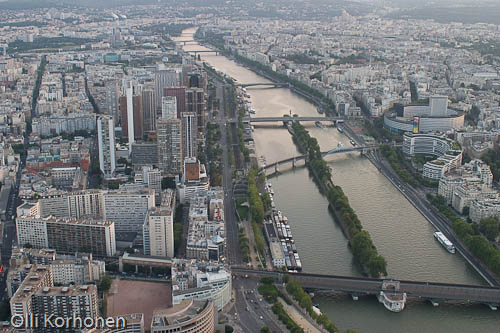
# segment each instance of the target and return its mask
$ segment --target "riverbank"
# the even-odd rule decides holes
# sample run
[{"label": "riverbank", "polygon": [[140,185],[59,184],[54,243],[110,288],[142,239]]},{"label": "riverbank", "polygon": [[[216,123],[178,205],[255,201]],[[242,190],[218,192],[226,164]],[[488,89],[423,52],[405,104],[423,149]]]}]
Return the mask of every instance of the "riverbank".
[{"label": "riverbank", "polygon": [[[388,260],[392,277],[399,279],[458,283],[463,284],[480,284],[484,280],[460,257],[449,254],[433,237],[434,228],[366,158],[361,158],[358,153],[337,155],[328,157],[328,164],[334,168],[335,183],[342,186],[365,228],[369,230],[380,251]],[[305,167],[281,172],[271,180],[275,195],[276,206],[289,218],[305,271],[310,273],[360,276],[359,270],[353,262],[352,253],[338,223],[332,223],[332,214],[325,208],[329,204],[312,180],[312,175]],[[314,304],[318,303],[321,311],[331,317],[340,330],[354,329],[360,332],[408,333],[431,332],[437,330],[441,332],[473,332],[478,330],[486,332],[494,331],[500,323],[498,314],[481,305],[449,306],[442,304],[436,308],[427,303],[410,303],[406,312],[396,315],[384,309],[375,298],[361,298],[356,303],[348,296],[340,298],[314,298]],[[247,94],[251,96],[252,106],[259,117],[288,115],[289,110],[302,116],[317,116],[317,109],[303,98],[288,89],[247,89]],[[256,128],[253,134],[256,150],[267,158],[269,163],[300,154],[291,140],[288,132],[276,127]],[[224,57],[210,54],[202,54],[202,59],[218,70],[237,79],[237,83],[269,82],[263,78]],[[324,149],[345,139],[338,131],[313,128],[308,129]],[[199,50],[199,45],[187,45],[186,50]]]},{"label": "riverbank", "polygon": [[306,164],[313,174],[317,184],[328,200],[329,206],[333,211],[336,218],[340,223],[344,230],[351,246],[355,261],[359,264],[363,273],[368,273],[372,277],[387,276],[387,263],[384,257],[379,255],[369,233],[364,230],[357,215],[350,205],[347,197],[341,187],[333,184],[331,170],[323,158],[317,139],[311,137],[307,130],[298,122],[293,122],[291,126],[291,131],[294,143],[298,146],[300,152],[307,155]]}]

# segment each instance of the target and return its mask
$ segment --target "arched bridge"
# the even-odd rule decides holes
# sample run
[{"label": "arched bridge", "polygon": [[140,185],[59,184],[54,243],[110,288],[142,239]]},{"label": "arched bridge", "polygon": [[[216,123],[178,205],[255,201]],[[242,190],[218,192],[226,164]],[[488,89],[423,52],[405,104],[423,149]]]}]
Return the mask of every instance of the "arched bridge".
[{"label": "arched bridge", "polygon": [[[357,151],[364,152],[370,150],[378,149],[378,145],[366,145],[368,146],[353,147],[349,147],[339,146],[328,151],[321,152],[323,157],[329,155],[343,153],[353,152]],[[260,168],[260,171],[264,171],[273,168],[277,171],[278,166],[284,164],[291,163],[295,167],[295,163],[306,159],[308,155],[299,155],[301,156],[296,156],[278,161],[270,164],[266,164],[266,166]]]},{"label": "arched bridge", "polygon": [[[482,303],[492,306],[497,306],[500,302],[500,287],[481,286],[443,283],[411,281],[400,280],[396,281],[399,285],[398,293],[406,293],[408,297],[415,297],[427,300],[432,300],[435,304],[438,301],[458,301]],[[289,273],[289,277],[300,282],[305,289],[331,291],[337,291],[349,293],[356,295],[378,295],[383,290],[383,284],[389,280],[358,277],[352,277],[303,273]],[[232,267],[232,273],[244,277],[261,279],[259,278],[272,277],[278,282],[282,282],[285,272],[256,270]]]},{"label": "arched bridge", "polygon": [[268,83],[251,83],[239,84],[236,86],[244,87],[242,88],[251,87],[263,86],[266,87],[276,87],[274,88],[283,87],[288,87],[291,85],[287,83],[282,83],[270,82]]}]

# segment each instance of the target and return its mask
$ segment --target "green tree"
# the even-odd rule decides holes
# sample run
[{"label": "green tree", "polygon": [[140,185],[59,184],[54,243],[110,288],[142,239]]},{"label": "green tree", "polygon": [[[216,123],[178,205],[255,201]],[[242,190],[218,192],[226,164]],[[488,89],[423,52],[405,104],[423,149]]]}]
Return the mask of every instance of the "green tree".
[{"label": "green tree", "polygon": [[271,329],[270,331],[269,327],[265,326],[262,328],[261,328],[260,332],[263,333],[271,333]]},{"label": "green tree", "polygon": [[104,275],[104,276],[101,280],[99,285],[102,291],[105,292],[109,290],[111,286],[112,282],[112,280],[110,276],[108,275]]},{"label": "green tree", "polygon": [[489,218],[485,218],[480,221],[480,229],[481,233],[483,233],[488,240],[493,241],[494,241],[499,234],[499,223],[496,217],[487,217]]}]

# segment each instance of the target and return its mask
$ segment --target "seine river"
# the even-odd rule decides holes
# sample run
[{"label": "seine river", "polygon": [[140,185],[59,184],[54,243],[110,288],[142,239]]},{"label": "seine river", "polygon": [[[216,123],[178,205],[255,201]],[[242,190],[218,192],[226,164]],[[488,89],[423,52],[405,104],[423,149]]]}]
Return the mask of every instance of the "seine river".
[{"label": "seine river", "polygon": [[[428,222],[370,162],[358,153],[332,155],[326,159],[332,169],[332,181],[343,188],[365,229],[369,231],[378,250],[387,260],[389,277],[399,279],[474,284],[486,284],[483,280],[458,253],[454,255],[447,252],[433,237],[434,228]],[[319,192],[306,168],[300,167],[294,170],[282,170],[281,176],[270,179],[275,192],[275,201],[278,208],[288,217],[305,272],[355,276],[361,276],[353,262],[353,258],[341,229],[328,212],[328,202]],[[362,332],[398,333],[403,332],[500,332],[500,314],[482,305],[441,305],[434,307],[429,303],[409,301],[405,310],[400,313],[390,313],[374,298],[362,298],[355,302],[348,296],[327,296],[313,299],[341,330],[353,329]],[[280,116],[290,113],[302,116],[318,116],[315,106],[286,88],[256,88],[246,88],[257,116]],[[263,155],[268,163],[297,155],[297,150],[287,130],[278,125],[272,126],[256,126],[254,136],[258,156]],[[236,79],[239,83],[264,82],[270,81],[225,57],[209,53],[201,55],[202,60],[219,70]],[[316,137],[323,151],[336,147],[339,142],[349,146],[349,139],[332,127],[319,128],[311,124],[308,128],[312,136]],[[178,40],[193,40],[187,34],[194,33],[195,29],[186,29]],[[205,49],[202,45],[185,45],[185,51]]]}]

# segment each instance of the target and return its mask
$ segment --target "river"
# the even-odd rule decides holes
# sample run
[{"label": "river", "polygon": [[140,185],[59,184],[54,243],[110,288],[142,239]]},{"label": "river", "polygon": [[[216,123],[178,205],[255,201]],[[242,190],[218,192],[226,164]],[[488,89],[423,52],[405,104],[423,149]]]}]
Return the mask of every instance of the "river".
[{"label": "river", "polygon": [[[450,254],[434,239],[432,226],[368,160],[356,153],[349,153],[327,157],[333,176],[333,182],[342,187],[365,229],[369,231],[378,250],[387,260],[389,277],[400,279],[471,284],[487,284],[459,254]],[[294,170],[282,170],[282,175],[270,179],[275,192],[275,201],[278,208],[288,217],[305,272],[355,276],[360,276],[360,272],[353,263],[353,258],[341,229],[334,221],[327,208],[328,202],[320,193],[306,168],[300,167]],[[436,308],[428,303],[410,301],[404,311],[396,314],[388,311],[374,298],[364,298],[353,302],[349,297],[337,296],[333,297],[314,297],[319,306],[341,330],[353,329],[363,332],[498,332],[500,321],[498,313],[480,305],[441,305]],[[280,116],[291,113],[303,116],[318,116],[315,106],[286,88],[256,88],[246,88],[257,116]],[[258,156],[263,155],[269,163],[299,154],[287,130],[277,126],[255,126],[254,137]],[[212,54],[202,54],[201,59],[217,69],[236,79],[239,83],[264,82],[270,81],[225,57]],[[317,138],[322,151],[336,147],[339,142],[349,146],[349,139],[334,128],[319,128],[313,125],[306,125],[312,136]],[[185,51],[207,49],[202,46],[194,44],[184,46]],[[178,40],[193,40],[185,34],[194,33],[195,29],[186,29]]]}]

